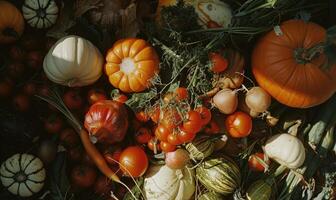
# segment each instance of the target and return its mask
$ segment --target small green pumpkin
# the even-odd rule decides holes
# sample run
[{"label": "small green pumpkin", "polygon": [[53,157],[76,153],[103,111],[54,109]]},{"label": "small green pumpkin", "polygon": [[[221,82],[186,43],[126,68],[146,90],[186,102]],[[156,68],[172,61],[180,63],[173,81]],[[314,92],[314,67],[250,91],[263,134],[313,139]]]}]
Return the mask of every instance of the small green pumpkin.
[{"label": "small green pumpkin", "polygon": [[216,192],[223,195],[227,195],[233,193],[239,185],[241,181],[241,176],[240,171],[238,167],[234,161],[225,156],[222,157],[213,157],[206,160],[197,166],[196,171],[196,176],[198,179],[208,190]]},{"label": "small green pumpkin", "polygon": [[270,179],[265,179],[267,180],[262,179],[260,180],[258,180],[251,184],[248,189],[246,195],[248,200],[268,200],[271,198],[272,190],[272,180]]},{"label": "small green pumpkin", "polygon": [[213,153],[215,146],[214,142],[212,141],[211,141],[210,137],[204,136],[194,139],[190,144],[189,142],[186,146],[186,149],[190,154],[191,159],[196,160],[202,160],[209,156]]},{"label": "small green pumpkin", "polygon": [[55,24],[58,16],[58,12],[59,10],[54,0],[25,0],[25,1],[22,7],[23,14],[24,18],[30,26],[34,27],[39,29],[48,28]]},{"label": "small green pumpkin", "polygon": [[212,192],[208,191],[210,192],[203,193],[203,194],[199,196],[198,200],[219,200],[224,198],[218,193]]}]

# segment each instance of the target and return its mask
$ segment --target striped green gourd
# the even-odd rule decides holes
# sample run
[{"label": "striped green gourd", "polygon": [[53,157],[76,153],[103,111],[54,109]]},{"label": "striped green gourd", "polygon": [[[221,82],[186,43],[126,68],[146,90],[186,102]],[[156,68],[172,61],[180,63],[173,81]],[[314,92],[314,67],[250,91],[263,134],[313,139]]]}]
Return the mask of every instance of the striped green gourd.
[{"label": "striped green gourd", "polygon": [[190,144],[189,142],[186,146],[186,150],[190,153],[190,157],[194,160],[202,160],[209,156],[213,153],[215,146],[214,142],[209,138],[211,137],[204,136],[194,139]]},{"label": "striped green gourd", "polygon": [[224,198],[218,193],[212,192],[210,192],[210,191],[205,193],[204,193],[198,197],[198,200],[219,200]]},{"label": "striped green gourd", "polygon": [[272,190],[272,185],[271,180],[266,179],[268,180],[261,179],[256,181],[250,185],[247,191],[246,196],[248,200],[268,200],[271,198]]},{"label": "striped green gourd", "polygon": [[223,195],[226,195],[234,192],[239,185],[241,180],[241,175],[238,167],[234,161],[227,157],[223,156],[219,157],[212,157],[206,160],[200,164],[196,169],[196,176],[198,179],[208,190],[216,192]]}]

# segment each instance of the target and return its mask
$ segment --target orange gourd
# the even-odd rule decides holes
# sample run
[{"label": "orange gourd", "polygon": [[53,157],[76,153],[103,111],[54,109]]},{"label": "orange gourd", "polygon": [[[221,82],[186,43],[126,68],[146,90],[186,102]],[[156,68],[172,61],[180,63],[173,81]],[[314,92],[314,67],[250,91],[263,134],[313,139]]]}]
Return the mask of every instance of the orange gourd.
[{"label": "orange gourd", "polygon": [[253,52],[252,59],[252,71],[259,85],[267,91],[272,96],[281,103],[291,107],[302,108],[306,108],[315,106],[321,104],[331,97],[336,90],[336,65],[332,65],[327,69],[322,69],[328,60],[327,56],[321,51],[313,56],[307,56],[313,48],[325,43],[326,37],[326,30],[322,27],[314,23],[308,22],[301,20],[289,20],[282,24],[278,33],[272,31],[266,34],[257,44]]},{"label": "orange gourd", "polygon": [[4,43],[5,44],[13,42],[23,33],[24,27],[24,21],[23,17],[21,13],[15,6],[10,3],[6,1],[0,0],[0,43]]},{"label": "orange gourd", "polygon": [[107,53],[106,60],[105,71],[109,78],[110,83],[115,87],[126,93],[135,92],[140,92],[145,90],[150,87],[151,83],[151,79],[158,73],[159,69],[159,60],[157,54],[152,46],[149,45],[146,41],[142,39],[132,38],[118,40],[113,46]]}]

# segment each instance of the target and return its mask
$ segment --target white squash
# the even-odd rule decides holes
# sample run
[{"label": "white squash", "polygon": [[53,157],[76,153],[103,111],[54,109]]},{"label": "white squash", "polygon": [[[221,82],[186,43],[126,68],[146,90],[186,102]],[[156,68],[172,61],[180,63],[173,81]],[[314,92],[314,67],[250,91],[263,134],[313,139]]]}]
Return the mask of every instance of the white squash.
[{"label": "white squash", "polygon": [[179,169],[177,170],[172,169],[165,165],[152,165],[148,170],[145,175],[144,183],[143,188],[143,192],[147,200],[189,200],[195,192],[195,186],[194,171],[190,169],[185,168],[182,170]]},{"label": "white squash", "polygon": [[46,176],[46,172],[42,162],[38,157],[28,154],[16,154],[6,160],[1,166],[0,171],[0,176],[1,182],[4,187],[8,189],[8,191],[15,195],[23,197],[28,197],[40,191],[43,187]]},{"label": "white squash", "polygon": [[23,15],[28,24],[33,27],[41,29],[43,28],[47,28],[55,24],[58,16],[58,12],[59,10],[54,0],[25,0],[23,5],[22,8]]},{"label": "white squash", "polygon": [[102,75],[103,59],[102,55],[96,47],[89,41],[81,37],[72,35],[62,38],[58,41],[54,45],[49,51],[44,60],[43,65],[44,71],[48,78],[52,81],[59,84],[71,87],[85,86],[94,83]]},{"label": "white squash", "polygon": [[267,156],[272,159],[276,161],[280,164],[285,166],[291,169],[295,169],[301,167],[305,160],[305,149],[301,141],[296,137],[289,134],[283,133],[285,134],[278,134],[273,136],[269,139],[267,141],[265,146],[264,147],[264,151]]}]

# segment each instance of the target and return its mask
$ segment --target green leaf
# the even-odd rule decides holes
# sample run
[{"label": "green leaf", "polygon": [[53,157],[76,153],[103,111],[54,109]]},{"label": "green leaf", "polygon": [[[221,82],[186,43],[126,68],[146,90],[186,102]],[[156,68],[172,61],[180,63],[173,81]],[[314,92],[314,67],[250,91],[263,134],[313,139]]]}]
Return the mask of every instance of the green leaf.
[{"label": "green leaf", "polygon": [[[144,178],[142,177],[141,177],[136,180],[136,184],[131,190],[134,195],[137,199],[143,199],[141,198],[142,196],[142,191],[139,190],[140,187],[140,190],[143,186],[144,182]],[[123,200],[134,200],[134,198],[130,192],[129,192],[124,196]]]},{"label": "green leaf", "polygon": [[54,200],[64,200],[71,199],[73,195],[73,194],[69,193],[70,187],[70,183],[68,179],[68,176],[66,172],[66,165],[67,167],[66,160],[66,152],[59,152],[56,157],[55,161],[53,163],[49,172],[50,181],[50,185],[51,199]]},{"label": "green leaf", "polygon": [[151,105],[151,101],[155,98],[157,97],[157,92],[156,88],[153,88],[147,92],[141,93],[134,93],[131,97],[131,98],[126,101],[126,105],[128,105],[132,110],[136,112],[142,109],[147,108]]}]

